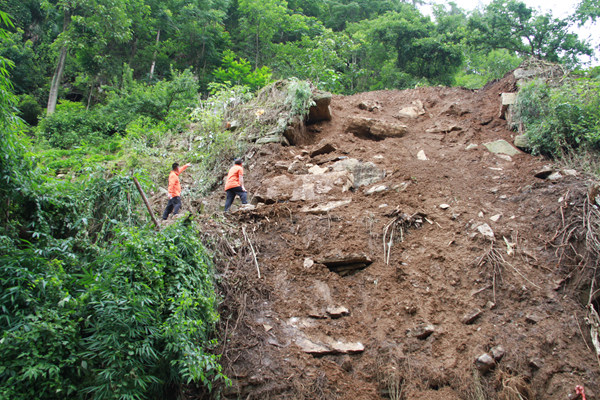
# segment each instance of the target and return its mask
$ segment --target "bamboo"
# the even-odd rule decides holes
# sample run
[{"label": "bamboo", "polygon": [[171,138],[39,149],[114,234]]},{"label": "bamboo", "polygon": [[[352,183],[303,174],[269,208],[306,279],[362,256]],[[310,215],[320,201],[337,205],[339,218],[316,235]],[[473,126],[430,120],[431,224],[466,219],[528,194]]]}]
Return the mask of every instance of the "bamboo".
[{"label": "bamboo", "polygon": [[149,213],[157,229],[159,229],[159,224],[154,215],[152,211],[151,207],[145,194],[143,190],[136,177],[133,177],[133,180],[137,188],[140,193]]}]

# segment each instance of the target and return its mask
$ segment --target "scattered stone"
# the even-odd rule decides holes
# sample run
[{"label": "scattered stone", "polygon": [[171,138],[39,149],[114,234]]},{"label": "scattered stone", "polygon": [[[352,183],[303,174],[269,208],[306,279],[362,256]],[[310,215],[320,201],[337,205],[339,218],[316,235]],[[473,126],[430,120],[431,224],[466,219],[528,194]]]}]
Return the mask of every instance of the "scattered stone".
[{"label": "scattered stone", "polygon": [[356,136],[376,140],[382,140],[388,138],[398,138],[403,136],[408,132],[408,127],[405,125],[383,121],[376,119],[361,117],[351,117],[347,126],[347,130]]},{"label": "scattered stone", "polygon": [[497,154],[496,156],[499,158],[509,162],[512,162],[512,158],[508,155],[502,154]]},{"label": "scattered stone", "polygon": [[332,97],[332,93],[320,91],[315,91],[312,96],[312,100],[314,101],[314,105],[310,107],[309,112],[307,119],[307,123],[310,124],[317,122],[326,120],[327,121],[331,120],[332,116],[331,115],[330,105]]},{"label": "scattered stone", "polygon": [[309,258],[305,258],[303,263],[303,267],[306,269],[307,269],[311,268],[314,264],[314,262],[313,260]]},{"label": "scattered stone", "polygon": [[543,316],[533,313],[529,313],[531,314],[527,314],[525,318],[526,322],[533,324],[536,324],[540,322],[543,318]]},{"label": "scattered stone", "polygon": [[372,157],[375,159],[384,159],[384,156],[382,155],[376,155]]},{"label": "scattered stone", "polygon": [[406,190],[408,187],[410,183],[411,182],[401,182],[403,183],[392,186],[392,190],[394,190],[398,192],[402,192]]},{"label": "scattered stone", "polygon": [[496,222],[502,217],[502,214],[497,214],[491,217],[490,218],[491,221]]},{"label": "scattered stone", "polygon": [[352,173],[344,170],[325,173],[320,175],[281,175],[271,178],[265,179],[256,192],[254,197],[257,202],[261,202],[267,204],[271,204],[280,201],[323,201],[329,196],[339,196],[350,189],[354,185]]},{"label": "scattered stone", "polygon": [[479,146],[476,144],[472,143],[467,146],[466,145],[466,150],[472,150],[477,148]]},{"label": "scattered stone", "polygon": [[331,171],[347,171],[351,172],[353,179],[353,186],[356,188],[373,184],[381,180],[385,177],[385,171],[381,170],[373,162],[362,162],[353,158],[348,158],[335,162],[331,167]]},{"label": "scattered stone", "polygon": [[275,169],[280,170],[286,170],[286,172],[289,168],[289,166],[286,162],[282,161],[279,161],[275,163]]},{"label": "scattered stone", "polygon": [[563,178],[562,174],[558,171],[554,172],[547,177],[548,180],[555,181]]},{"label": "scattered stone", "polygon": [[385,204],[381,204],[377,207],[380,208],[384,208],[388,207],[388,204],[387,204],[383,203]]},{"label": "scattered stone", "polygon": [[498,345],[493,347],[490,349],[490,352],[495,361],[498,362],[503,358],[506,352],[502,345]]},{"label": "scattered stone", "polygon": [[502,93],[501,95],[501,99],[502,103],[499,118],[503,119],[507,119],[506,115],[510,106],[515,104],[516,102],[517,97],[517,93]]},{"label": "scattered stone", "polygon": [[433,325],[429,324],[423,324],[413,329],[409,334],[409,335],[417,338],[417,339],[424,340],[426,339],[435,332],[435,328]]},{"label": "scattered stone", "polygon": [[496,238],[492,229],[487,223],[483,223],[476,226],[476,230],[480,233],[485,237],[490,239],[493,240]]},{"label": "scattered stone", "polygon": [[491,153],[498,154],[504,154],[512,156],[522,153],[520,151],[511,145],[505,140],[502,139],[497,141],[492,142],[484,143],[484,145]]},{"label": "scattered stone", "polygon": [[529,364],[532,368],[536,369],[540,369],[543,367],[544,363],[542,359],[538,357],[534,357],[529,360]]},{"label": "scattered stone", "polygon": [[525,151],[530,151],[531,149],[531,144],[528,138],[525,134],[520,134],[522,135],[517,135],[514,139],[513,144],[518,148]]},{"label": "scattered stone", "polygon": [[366,100],[359,103],[358,108],[362,110],[370,111],[371,112],[375,110],[375,109],[379,110],[382,106],[376,101]]},{"label": "scattered stone", "polygon": [[480,218],[484,218],[484,214],[483,211],[481,211],[478,213],[478,217]]},{"label": "scattered stone", "polygon": [[567,176],[577,176],[578,174],[578,172],[576,170],[572,169],[563,169],[562,172]]},{"label": "scattered stone", "polygon": [[483,312],[479,309],[476,309],[466,314],[462,317],[461,322],[466,325],[468,325],[472,324],[481,316]]},{"label": "scattered stone", "polygon": [[429,160],[428,159],[424,151],[425,150],[420,150],[417,154],[417,159],[423,161]]},{"label": "scattered stone", "polygon": [[494,309],[496,307],[496,303],[492,302],[493,301],[489,301],[487,302],[485,307],[490,310]]},{"label": "scattered stone", "polygon": [[324,355],[332,353],[332,349],[322,344],[318,344],[306,338],[300,337],[296,337],[296,344],[300,347],[302,351],[308,354],[317,355]]},{"label": "scattered stone", "polygon": [[425,115],[425,110],[423,104],[420,100],[414,100],[410,106],[404,107],[400,110],[396,118],[400,118],[415,119],[421,115]]},{"label": "scattered stone", "polygon": [[496,364],[494,358],[487,353],[485,353],[481,355],[475,360],[475,364],[477,368],[480,372],[481,374],[485,374],[494,368],[495,368]]},{"label": "scattered stone", "polygon": [[440,204],[439,207],[440,209],[445,210],[449,209],[450,207],[450,205],[443,203],[445,204]]},{"label": "scattered stone", "polygon": [[326,311],[329,316],[334,319],[349,315],[349,310],[345,307],[341,306],[337,307],[330,307],[332,306],[328,307]]},{"label": "scattered stone", "polygon": [[440,126],[436,126],[432,128],[427,129],[425,133],[440,133],[445,134],[457,131],[462,131],[463,129],[462,127],[454,124],[447,124],[449,125]]},{"label": "scattered stone", "polygon": [[323,168],[317,165],[314,165],[308,169],[308,173],[314,175],[320,175],[325,174],[328,170],[328,168],[324,167]]},{"label": "scattered stone", "polygon": [[277,135],[271,135],[273,136],[268,136],[262,137],[256,140],[256,144],[257,144],[280,143],[284,145],[289,146],[290,143],[289,143],[288,139],[283,136]]},{"label": "scattered stone", "polygon": [[296,160],[289,166],[287,171],[292,174],[301,174],[306,173],[308,172],[303,161],[299,160]]},{"label": "scattered stone", "polygon": [[535,172],[534,177],[541,179],[547,179],[554,171],[554,169],[550,166],[545,166],[545,167]]},{"label": "scattered stone", "polygon": [[378,185],[380,186],[375,186],[365,191],[365,195],[370,195],[376,193],[382,192],[388,190],[388,186],[384,185]]},{"label": "scattered stone", "polygon": [[263,324],[263,326],[266,332],[268,332],[274,328],[272,326],[267,324]]},{"label": "scattered stone", "polygon": [[321,203],[309,206],[303,207],[300,211],[304,213],[313,214],[326,214],[335,209],[351,203],[352,199],[346,199],[348,200],[333,201],[325,203]]},{"label": "scattered stone", "polygon": [[322,145],[318,148],[311,152],[310,153],[310,157],[313,158],[319,155],[326,154],[336,151],[336,147],[329,143],[327,143]]},{"label": "scattered stone", "polygon": [[332,349],[334,353],[345,354],[354,354],[363,352],[365,348],[363,344],[359,342],[353,343],[346,343],[337,341],[339,342],[332,343]]},{"label": "scattered stone", "polygon": [[256,206],[252,204],[241,204],[238,209],[237,211],[251,211],[256,209]]}]

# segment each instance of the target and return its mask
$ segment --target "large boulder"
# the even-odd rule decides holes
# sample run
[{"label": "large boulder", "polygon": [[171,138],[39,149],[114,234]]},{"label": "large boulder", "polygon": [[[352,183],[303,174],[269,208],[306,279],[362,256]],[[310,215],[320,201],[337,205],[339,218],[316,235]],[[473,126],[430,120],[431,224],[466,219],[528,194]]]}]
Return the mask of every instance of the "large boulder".
[{"label": "large boulder", "polygon": [[363,162],[353,158],[348,158],[335,162],[331,167],[331,171],[348,171],[352,173],[353,177],[353,184],[354,188],[358,188],[362,186],[370,185],[380,181],[385,177],[385,171],[381,170],[373,162]]},{"label": "large boulder", "polygon": [[374,140],[382,140],[388,138],[398,138],[404,136],[407,132],[408,129],[406,125],[397,123],[384,121],[377,119],[356,116],[350,118],[347,125],[347,131],[352,133],[356,136]]},{"label": "large boulder", "polygon": [[326,120],[327,121],[331,120],[332,116],[331,115],[330,105],[332,97],[331,93],[320,91],[315,91],[312,96],[312,100],[316,103],[310,107],[309,112],[307,119],[308,124],[314,123]]},{"label": "large boulder", "polygon": [[317,175],[280,175],[263,181],[261,186],[255,195],[256,201],[266,203],[273,203],[283,201],[321,201],[333,197],[340,197],[353,186],[353,175],[348,171],[344,170],[325,173]]}]

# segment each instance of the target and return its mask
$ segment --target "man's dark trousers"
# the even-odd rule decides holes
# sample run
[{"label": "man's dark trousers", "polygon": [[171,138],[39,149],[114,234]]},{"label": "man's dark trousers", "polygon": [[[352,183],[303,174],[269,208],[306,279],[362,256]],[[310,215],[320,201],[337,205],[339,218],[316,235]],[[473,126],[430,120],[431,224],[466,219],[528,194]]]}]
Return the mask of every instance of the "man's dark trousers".
[{"label": "man's dark trousers", "polygon": [[226,193],[227,196],[224,211],[227,212],[231,206],[234,200],[236,195],[237,195],[241,198],[242,204],[247,204],[247,192],[244,191],[241,186],[239,186],[227,190]]},{"label": "man's dark trousers", "polygon": [[166,220],[172,211],[174,215],[178,214],[179,211],[181,207],[181,200],[180,196],[177,196],[170,199],[163,213],[162,220]]}]

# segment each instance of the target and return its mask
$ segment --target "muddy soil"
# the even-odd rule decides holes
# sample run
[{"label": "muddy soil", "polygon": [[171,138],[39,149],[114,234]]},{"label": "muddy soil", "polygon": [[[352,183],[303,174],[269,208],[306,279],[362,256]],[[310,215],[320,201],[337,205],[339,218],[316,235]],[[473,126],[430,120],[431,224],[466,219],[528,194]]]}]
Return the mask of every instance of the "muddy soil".
[{"label": "muddy soil", "polygon": [[[291,165],[329,167],[346,158],[372,163],[382,172],[381,179],[369,185],[301,201],[280,200],[226,216],[225,226],[232,236],[222,242],[222,251],[231,257],[220,265],[219,277],[224,299],[220,329],[222,362],[233,386],[220,388],[222,399],[480,399],[493,398],[565,399],[583,384],[588,400],[600,396],[600,370],[584,320],[585,308],[567,276],[568,268],[549,243],[558,230],[566,208],[577,193],[585,193],[586,178],[566,170],[555,180],[534,177],[549,161],[523,152],[512,156],[492,154],[483,144],[501,139],[511,142],[515,134],[500,117],[500,93],[515,91],[514,77],[510,76],[479,91],[439,87],[400,91],[380,91],[348,96],[333,96],[331,120],[307,127],[311,137],[302,145],[286,146],[271,143],[256,150],[246,158],[246,186],[251,196],[265,191],[277,176],[295,177],[286,168]],[[408,127],[404,136],[379,139],[349,132],[348,121],[359,116]],[[326,260],[361,257],[340,274]],[[494,348],[496,360],[487,370],[474,361]],[[400,109],[420,103],[424,106],[420,116],[399,116]],[[220,190],[206,200],[208,212],[225,202]],[[315,213],[316,207],[336,200],[338,207]],[[311,153],[327,144],[335,150],[311,157]]]}]

